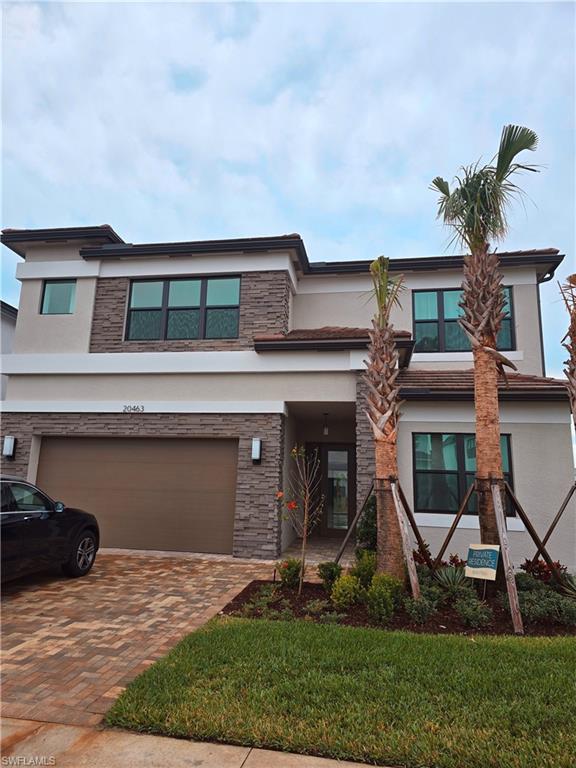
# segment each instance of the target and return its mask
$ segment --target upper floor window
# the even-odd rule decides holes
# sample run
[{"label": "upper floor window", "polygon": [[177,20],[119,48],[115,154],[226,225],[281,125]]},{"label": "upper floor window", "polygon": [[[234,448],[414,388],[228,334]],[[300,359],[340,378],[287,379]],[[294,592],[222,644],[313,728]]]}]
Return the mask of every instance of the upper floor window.
[{"label": "upper floor window", "polygon": [[[457,512],[468,488],[474,480],[476,468],[475,434],[435,433],[413,433],[413,445],[415,508],[416,512],[453,514]],[[510,435],[501,435],[501,447],[504,477],[512,487],[511,455]],[[477,499],[474,493],[464,513],[469,514],[477,514]],[[506,512],[509,516],[514,514],[508,499],[506,497]]]},{"label": "upper floor window", "polygon": [[239,323],[240,277],[215,277],[211,278],[182,278],[166,280],[140,280],[131,282],[126,337],[130,340],[165,340],[225,339],[238,337]]},{"label": "upper floor window", "polygon": [[[447,289],[443,290],[413,290],[413,307],[415,352],[450,352],[471,351],[470,341],[458,323],[458,319],[463,313],[459,305],[462,293],[461,289]],[[501,350],[513,350],[515,343],[513,332],[512,299],[512,288],[504,287],[505,298],[504,317],[497,339],[497,348]]]},{"label": "upper floor window", "polygon": [[46,280],[43,284],[43,290],[41,306],[41,314],[73,314],[75,306],[76,280]]}]

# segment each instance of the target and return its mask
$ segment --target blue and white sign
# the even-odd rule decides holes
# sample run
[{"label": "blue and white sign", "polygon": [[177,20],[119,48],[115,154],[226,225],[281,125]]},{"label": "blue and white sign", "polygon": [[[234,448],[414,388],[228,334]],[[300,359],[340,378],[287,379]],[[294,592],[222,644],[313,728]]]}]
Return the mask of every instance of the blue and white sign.
[{"label": "blue and white sign", "polygon": [[495,580],[498,563],[500,549],[500,545],[480,544],[471,544],[468,551],[467,562],[465,573],[466,577],[491,580]]}]

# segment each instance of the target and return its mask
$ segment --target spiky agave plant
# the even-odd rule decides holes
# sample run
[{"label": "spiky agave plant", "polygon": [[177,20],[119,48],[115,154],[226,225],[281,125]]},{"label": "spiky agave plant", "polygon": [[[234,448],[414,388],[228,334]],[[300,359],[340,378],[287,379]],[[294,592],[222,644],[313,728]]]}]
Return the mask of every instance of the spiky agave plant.
[{"label": "spiky agave plant", "polygon": [[404,562],[401,536],[390,485],[390,477],[397,477],[397,434],[401,403],[399,398],[398,371],[398,353],[394,340],[394,332],[391,316],[393,307],[399,304],[399,296],[403,286],[402,275],[392,278],[389,271],[389,260],[383,255],[371,263],[370,271],[373,287],[371,294],[376,303],[376,311],[373,317],[368,350],[367,370],[363,377],[367,389],[366,398],[366,414],[371,425],[374,439],[377,517],[377,569],[404,580]]},{"label": "spiky agave plant", "polygon": [[516,156],[524,150],[535,151],[539,139],[532,130],[520,126],[508,125],[503,129],[498,153],[486,166],[478,163],[464,167],[453,188],[441,177],[434,178],[431,188],[441,194],[438,203],[438,215],[454,232],[453,240],[470,250],[464,261],[460,325],[470,341],[474,357],[474,376],[476,427],[476,479],[479,496],[478,510],[482,542],[498,543],[498,536],[489,479],[503,479],[499,421],[498,394],[498,373],[504,374],[504,366],[516,367],[497,350],[497,337],[504,315],[505,300],[498,255],[490,250],[492,241],[503,240],[508,230],[507,209],[513,199],[522,194],[522,190],[510,179],[521,171],[536,171],[537,167],[515,162]]}]

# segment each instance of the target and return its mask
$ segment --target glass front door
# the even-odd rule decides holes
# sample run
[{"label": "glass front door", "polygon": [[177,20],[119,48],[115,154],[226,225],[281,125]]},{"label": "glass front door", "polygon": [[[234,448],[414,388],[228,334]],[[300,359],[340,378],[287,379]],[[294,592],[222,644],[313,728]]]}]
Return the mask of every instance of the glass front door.
[{"label": "glass front door", "polygon": [[321,444],[313,447],[319,451],[322,477],[322,492],[324,496],[324,510],[320,527],[320,532],[326,535],[336,535],[345,533],[354,515],[355,509],[355,446],[348,444],[337,444],[331,445]]}]

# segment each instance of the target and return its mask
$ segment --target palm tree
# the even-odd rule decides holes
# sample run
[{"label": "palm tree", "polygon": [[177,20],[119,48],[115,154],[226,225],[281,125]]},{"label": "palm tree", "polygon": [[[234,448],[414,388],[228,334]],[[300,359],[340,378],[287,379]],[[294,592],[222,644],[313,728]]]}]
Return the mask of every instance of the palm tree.
[{"label": "palm tree", "polygon": [[404,561],[401,534],[391,491],[390,478],[398,476],[397,453],[397,435],[400,412],[399,387],[396,382],[398,374],[398,352],[395,346],[393,327],[390,318],[393,306],[397,304],[403,281],[401,276],[391,278],[389,272],[389,260],[381,256],[370,265],[370,273],[373,284],[372,296],[376,301],[376,312],[373,318],[368,351],[367,370],[363,377],[367,390],[366,398],[367,408],[366,414],[373,429],[375,457],[375,480],[377,515],[377,569],[388,573],[400,579],[404,580]]},{"label": "palm tree", "polygon": [[439,192],[438,217],[454,230],[454,240],[470,252],[464,259],[464,276],[460,306],[464,312],[459,322],[471,342],[474,362],[474,392],[476,423],[476,475],[478,495],[478,510],[482,543],[495,543],[499,541],[492,498],[489,485],[490,479],[503,479],[500,437],[498,394],[498,373],[504,374],[503,366],[516,367],[496,350],[497,337],[504,314],[505,301],[498,256],[491,248],[491,243],[502,240],[507,232],[507,207],[523,191],[510,180],[517,172],[538,170],[535,166],[515,163],[516,156],[524,150],[535,151],[538,141],[537,134],[525,127],[509,125],[503,128],[498,152],[488,165],[474,164],[464,167],[453,188],[441,177],[434,178],[431,189]]},{"label": "palm tree", "polygon": [[568,276],[564,285],[559,285],[562,296],[569,314],[569,325],[567,333],[562,340],[562,344],[568,353],[568,358],[565,362],[564,372],[567,379],[567,384],[573,420],[576,428],[576,274]]}]

